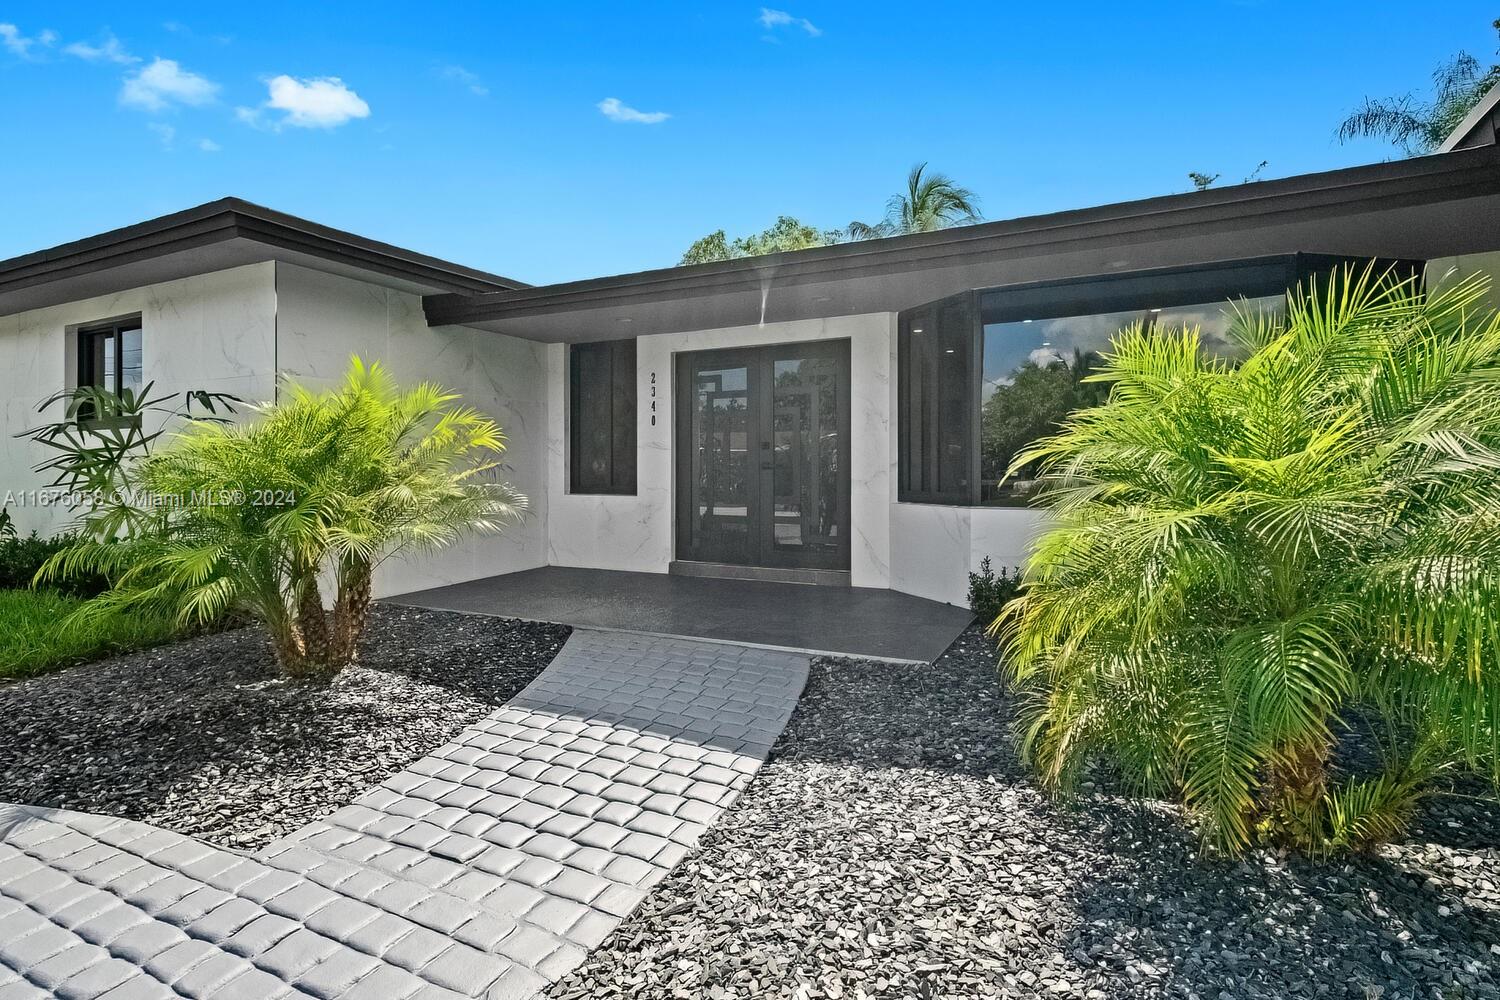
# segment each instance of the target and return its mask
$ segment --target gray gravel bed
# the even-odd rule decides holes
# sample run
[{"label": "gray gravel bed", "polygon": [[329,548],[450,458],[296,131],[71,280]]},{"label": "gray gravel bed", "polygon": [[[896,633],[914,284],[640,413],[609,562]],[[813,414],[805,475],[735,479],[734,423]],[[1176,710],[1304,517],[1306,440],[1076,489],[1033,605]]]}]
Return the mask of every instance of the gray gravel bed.
[{"label": "gray gravel bed", "polygon": [[0,687],[0,801],[125,816],[235,849],[252,850],[331,812],[488,714],[520,690],[549,663],[569,635],[567,627],[376,604],[358,662],[327,685],[299,684],[276,678],[265,633],[255,627],[206,635]]},{"label": "gray gravel bed", "polygon": [[1260,851],[1240,862],[1204,860],[1169,806],[1132,804],[1094,790],[1068,808],[1039,795],[1017,760],[1006,726],[1010,708],[995,677],[991,647],[973,628],[932,668],[819,659],[792,722],[746,794],[707,834],[702,844],[581,967],[550,990],[553,998],[831,998],[1064,997],[1337,998],[1500,997],[1500,827],[1491,808],[1463,799],[1442,799],[1424,814],[1409,841],[1369,857],[1322,867]]}]

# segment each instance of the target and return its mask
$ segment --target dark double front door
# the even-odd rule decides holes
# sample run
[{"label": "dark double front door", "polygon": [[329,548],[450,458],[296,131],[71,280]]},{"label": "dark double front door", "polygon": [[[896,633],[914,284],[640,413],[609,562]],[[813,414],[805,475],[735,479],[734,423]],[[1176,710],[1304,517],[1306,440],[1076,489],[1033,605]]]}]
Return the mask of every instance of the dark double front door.
[{"label": "dark double front door", "polygon": [[846,571],[849,567],[850,344],[846,340],[681,354],[677,360],[677,558],[738,565]]}]

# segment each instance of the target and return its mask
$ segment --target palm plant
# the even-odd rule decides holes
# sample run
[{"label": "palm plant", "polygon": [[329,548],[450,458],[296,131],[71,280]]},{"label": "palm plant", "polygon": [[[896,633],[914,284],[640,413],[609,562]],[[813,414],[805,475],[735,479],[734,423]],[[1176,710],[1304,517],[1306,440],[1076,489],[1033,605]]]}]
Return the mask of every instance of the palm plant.
[{"label": "palm plant", "polygon": [[[1500,777],[1500,318],[1482,307],[1487,283],[1476,279],[1428,294],[1412,280],[1350,270],[1290,296],[1284,318],[1246,314],[1236,329],[1250,356],[1237,368],[1204,356],[1196,331],[1124,330],[1095,378],[1113,386],[1107,403],[1072,415],[1060,432],[1015,458],[1014,469],[1039,461],[1054,525],[1033,550],[1022,593],[995,621],[1010,681],[1024,698],[1023,745],[1047,786],[1066,791],[1091,759],[1109,762],[1140,794],[1179,794],[1211,843],[1232,854],[1259,840],[1322,854],[1358,849],[1398,834],[1416,801],[1441,773],[1460,766]],[[1356,730],[1381,751],[1378,772],[1340,766],[1339,744]]]},{"label": "palm plant", "polygon": [[851,222],[845,231],[848,238],[856,240],[934,231],[979,221],[978,198],[973,192],[958,185],[943,173],[926,173],[927,163],[913,166],[908,176],[906,193],[892,196],[888,203],[885,217],[878,223]]},{"label": "palm plant", "polygon": [[[353,661],[369,604],[371,574],[378,562],[399,552],[440,548],[468,531],[497,531],[521,515],[527,503],[519,492],[487,478],[505,444],[497,424],[430,383],[401,392],[379,363],[366,366],[356,357],[342,387],[320,394],[289,384],[280,403],[256,407],[261,419],[241,424],[195,422],[134,470],[141,492],[119,499],[153,519],[153,528],[121,538],[97,532],[51,558],[38,575],[41,580],[93,570],[108,573],[116,585],[80,614],[104,614],[121,607],[156,606],[185,621],[211,620],[232,609],[243,610],[266,625],[279,666],[292,676],[324,676]],[[319,580],[332,580],[335,590],[332,614],[325,610]]]},{"label": "palm plant", "polygon": [[[1500,65],[1483,66],[1471,55],[1461,52],[1433,73],[1433,96],[1425,100],[1412,94],[1386,99],[1365,98],[1363,104],[1343,121],[1337,134],[1342,143],[1361,136],[1385,139],[1401,147],[1408,156],[1434,152],[1500,79]],[[1500,31],[1500,19],[1492,26]]]}]

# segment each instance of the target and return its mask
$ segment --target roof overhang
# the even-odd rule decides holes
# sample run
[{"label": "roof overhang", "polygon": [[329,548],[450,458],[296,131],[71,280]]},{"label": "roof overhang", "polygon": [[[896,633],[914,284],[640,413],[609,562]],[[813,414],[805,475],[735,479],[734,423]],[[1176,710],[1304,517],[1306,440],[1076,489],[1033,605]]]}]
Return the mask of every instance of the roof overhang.
[{"label": "roof overhang", "polygon": [[473,293],[522,288],[523,283],[348,233],[233,198],[228,198],[48,249],[0,262],[0,316],[251,263],[279,260],[376,282],[417,294],[465,292]]},{"label": "roof overhang", "polygon": [[724,262],[489,293],[430,295],[423,300],[430,325],[458,324],[544,342],[585,341],[884,311],[897,311],[967,289],[1300,252],[1416,260],[1500,248],[1500,147],[1481,148],[1086,209]]}]

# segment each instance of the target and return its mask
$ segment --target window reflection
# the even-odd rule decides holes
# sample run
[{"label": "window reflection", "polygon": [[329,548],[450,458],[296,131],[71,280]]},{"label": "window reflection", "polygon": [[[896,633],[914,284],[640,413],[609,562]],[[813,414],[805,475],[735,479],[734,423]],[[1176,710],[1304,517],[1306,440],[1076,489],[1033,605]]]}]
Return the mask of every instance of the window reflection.
[{"label": "window reflection", "polygon": [[[1014,459],[1032,442],[1056,432],[1069,412],[1102,403],[1108,397],[1109,385],[1085,381],[1099,366],[1114,334],[1138,321],[1164,331],[1196,327],[1206,353],[1232,361],[1241,355],[1228,334],[1236,313],[1236,304],[1217,302],[988,324],[983,327],[980,442],[981,500],[987,504],[1025,504],[1036,491],[1035,469],[1026,467],[1007,480],[1006,473]],[[1238,310],[1254,313],[1279,313],[1284,307],[1283,295],[1238,300]]]}]

